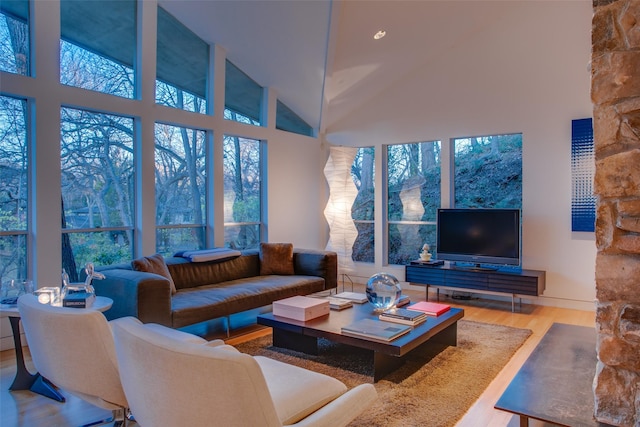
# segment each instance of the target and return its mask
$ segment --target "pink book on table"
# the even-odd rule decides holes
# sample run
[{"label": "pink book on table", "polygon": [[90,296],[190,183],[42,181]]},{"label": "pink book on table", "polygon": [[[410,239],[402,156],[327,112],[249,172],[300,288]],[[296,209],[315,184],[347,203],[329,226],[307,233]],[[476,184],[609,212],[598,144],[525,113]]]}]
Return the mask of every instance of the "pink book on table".
[{"label": "pink book on table", "polygon": [[450,309],[450,305],[425,301],[420,301],[406,308],[410,310],[420,311],[424,312],[429,315],[438,316],[442,314]]}]

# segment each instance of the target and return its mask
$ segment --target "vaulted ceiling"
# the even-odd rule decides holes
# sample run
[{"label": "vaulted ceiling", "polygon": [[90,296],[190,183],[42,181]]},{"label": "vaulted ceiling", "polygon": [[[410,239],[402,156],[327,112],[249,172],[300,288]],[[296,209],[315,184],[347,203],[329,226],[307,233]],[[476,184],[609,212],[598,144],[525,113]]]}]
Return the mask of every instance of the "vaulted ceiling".
[{"label": "vaulted ceiling", "polygon": [[[509,2],[476,0],[464,1],[402,0],[161,0],[159,4],[206,41],[224,48],[228,59],[244,71],[260,85],[273,88],[280,99],[313,127],[330,132],[332,125],[348,118],[350,114],[413,74],[428,67],[429,63],[439,61],[447,51],[472,38],[480,30],[498,24],[509,8]],[[388,34],[378,41],[372,37],[378,30],[385,30]]]}]

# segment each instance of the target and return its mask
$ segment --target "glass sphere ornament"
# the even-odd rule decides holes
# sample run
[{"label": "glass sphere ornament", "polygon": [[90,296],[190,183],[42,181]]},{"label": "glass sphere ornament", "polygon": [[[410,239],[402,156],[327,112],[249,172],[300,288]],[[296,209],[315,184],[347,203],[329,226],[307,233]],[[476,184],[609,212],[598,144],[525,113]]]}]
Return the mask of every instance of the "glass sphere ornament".
[{"label": "glass sphere ornament", "polygon": [[402,290],[396,277],[387,273],[377,273],[369,278],[366,285],[366,295],[369,302],[374,307],[375,311],[383,311],[394,307],[401,295]]}]

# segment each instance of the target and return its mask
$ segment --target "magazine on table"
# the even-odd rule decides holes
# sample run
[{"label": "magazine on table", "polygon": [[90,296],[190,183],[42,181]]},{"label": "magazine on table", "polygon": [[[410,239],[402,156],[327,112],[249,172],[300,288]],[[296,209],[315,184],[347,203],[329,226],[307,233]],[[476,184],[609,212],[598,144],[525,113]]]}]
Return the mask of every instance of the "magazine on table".
[{"label": "magazine on table", "polygon": [[425,322],[427,318],[427,313],[417,311],[400,308],[393,308],[383,312],[379,315],[379,319],[385,321],[398,323],[415,326],[416,325]]},{"label": "magazine on table", "polygon": [[356,321],[349,325],[341,328],[341,330],[344,335],[366,338],[377,341],[388,342],[393,340],[400,336],[405,334],[411,331],[412,327],[408,325],[398,324],[392,324],[378,320],[369,318],[365,318]]}]

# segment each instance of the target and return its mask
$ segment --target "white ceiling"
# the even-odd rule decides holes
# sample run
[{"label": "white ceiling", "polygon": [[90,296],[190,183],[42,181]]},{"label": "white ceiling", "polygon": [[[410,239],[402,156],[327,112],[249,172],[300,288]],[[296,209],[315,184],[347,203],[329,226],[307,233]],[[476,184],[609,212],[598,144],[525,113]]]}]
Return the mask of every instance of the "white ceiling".
[{"label": "white ceiling", "polygon": [[[465,1],[445,0],[208,0],[161,0],[159,4],[207,42],[219,45],[226,50],[227,58],[261,85],[275,89],[280,99],[312,126],[327,130],[379,94],[390,89],[417,70],[424,70],[431,61],[437,61],[447,51],[471,38],[484,28],[497,24],[513,2],[474,0]],[[387,36],[380,40],[373,40],[373,34],[380,29],[386,30]]]}]

